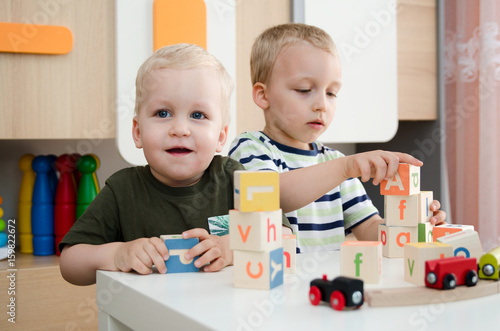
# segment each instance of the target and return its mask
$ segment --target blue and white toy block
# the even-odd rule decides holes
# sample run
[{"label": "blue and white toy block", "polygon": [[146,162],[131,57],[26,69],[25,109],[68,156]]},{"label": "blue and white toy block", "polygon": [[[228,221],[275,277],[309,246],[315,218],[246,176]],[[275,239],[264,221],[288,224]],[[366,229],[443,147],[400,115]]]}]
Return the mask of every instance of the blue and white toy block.
[{"label": "blue and white toy block", "polygon": [[271,251],[244,251],[234,250],[234,286],[238,288],[261,289],[271,289],[283,284],[284,276],[283,248],[281,247]]},{"label": "blue and white toy block", "polygon": [[194,272],[198,272],[199,268],[195,267],[194,263],[199,257],[195,257],[187,261],[184,256],[185,256],[186,252],[199,243],[199,238],[193,238],[185,239],[180,235],[163,235],[159,238],[165,241],[165,244],[169,252],[169,259],[165,263],[167,269],[167,273],[175,273]]}]

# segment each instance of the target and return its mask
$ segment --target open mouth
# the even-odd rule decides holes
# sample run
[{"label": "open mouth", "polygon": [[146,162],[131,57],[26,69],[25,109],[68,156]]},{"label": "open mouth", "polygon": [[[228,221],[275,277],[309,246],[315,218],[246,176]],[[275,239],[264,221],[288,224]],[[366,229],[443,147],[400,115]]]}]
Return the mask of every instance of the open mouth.
[{"label": "open mouth", "polygon": [[177,148],[172,148],[167,150],[168,153],[170,154],[179,155],[183,155],[188,154],[193,151],[192,150],[185,148],[179,147],[175,147]]}]

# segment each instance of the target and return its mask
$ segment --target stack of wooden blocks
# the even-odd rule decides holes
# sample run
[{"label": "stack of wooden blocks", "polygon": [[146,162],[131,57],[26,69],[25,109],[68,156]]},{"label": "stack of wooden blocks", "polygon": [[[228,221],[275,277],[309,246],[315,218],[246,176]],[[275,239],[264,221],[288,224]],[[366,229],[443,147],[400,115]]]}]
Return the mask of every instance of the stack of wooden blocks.
[{"label": "stack of wooden blocks", "polygon": [[271,171],[250,172],[246,171],[236,171],[234,175],[235,194],[234,195],[235,209],[229,212],[230,223],[229,227],[230,247],[233,251],[234,277],[234,286],[241,288],[264,289],[271,289],[283,284],[284,272],[282,234],[282,212],[279,206],[279,174]]},{"label": "stack of wooden blocks", "polygon": [[385,224],[379,225],[379,231],[378,240],[382,242],[383,248],[383,256],[391,258],[404,257],[404,245],[413,242],[428,242],[433,241],[432,236],[432,226],[429,221],[433,214],[430,208],[433,198],[433,191],[420,191],[420,168],[409,164],[399,164],[398,172],[392,179],[383,181],[380,185],[381,193],[384,197],[384,202]]}]

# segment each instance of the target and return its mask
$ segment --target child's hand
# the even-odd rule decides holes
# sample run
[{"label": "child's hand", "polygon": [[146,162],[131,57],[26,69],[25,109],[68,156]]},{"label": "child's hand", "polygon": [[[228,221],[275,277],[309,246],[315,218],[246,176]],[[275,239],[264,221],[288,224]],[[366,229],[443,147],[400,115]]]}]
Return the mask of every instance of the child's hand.
[{"label": "child's hand", "polygon": [[121,271],[127,272],[134,270],[140,274],[148,274],[152,273],[152,266],[155,265],[159,273],[163,274],[167,272],[165,262],[169,257],[168,249],[165,245],[164,241],[157,237],[153,237],[151,238],[142,238],[132,241],[122,243],[115,252],[114,259],[115,266]]},{"label": "child's hand", "polygon": [[344,158],[346,162],[344,170],[345,174],[345,178],[352,178],[361,177],[362,182],[366,182],[371,178],[373,178],[373,184],[377,185],[384,180],[388,180],[396,175],[398,169],[399,163],[408,163],[417,166],[421,166],[424,164],[412,156],[404,153],[392,152],[379,150],[351,155]]},{"label": "child's hand", "polygon": [[433,213],[433,215],[430,220],[431,224],[436,225],[440,225],[445,224],[446,215],[446,211],[439,210],[440,206],[440,202],[437,200],[435,200],[431,203],[430,208]]},{"label": "child's hand", "polygon": [[210,264],[203,269],[206,272],[218,271],[232,263],[232,253],[229,247],[229,236],[220,236],[210,235],[205,229],[199,228],[195,228],[182,233],[183,238],[199,238],[199,243],[192,248],[186,253],[185,258],[188,260],[194,257],[199,256],[194,265],[199,268],[210,262]]}]

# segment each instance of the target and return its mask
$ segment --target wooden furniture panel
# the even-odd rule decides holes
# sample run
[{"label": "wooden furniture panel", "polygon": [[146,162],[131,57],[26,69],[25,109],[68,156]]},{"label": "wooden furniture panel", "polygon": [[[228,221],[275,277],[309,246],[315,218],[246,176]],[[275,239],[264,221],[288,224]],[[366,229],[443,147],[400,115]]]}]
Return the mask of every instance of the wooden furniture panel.
[{"label": "wooden furniture panel", "polygon": [[99,0],[69,1],[50,1],[46,2],[35,0],[5,0],[0,2],[0,22],[26,23],[24,35],[11,37],[28,43],[30,37],[38,32],[33,24],[66,26],[73,33],[73,49],[66,55],[50,55],[7,53],[0,53],[0,139],[102,139],[115,137],[115,116],[114,108],[115,90],[114,1]]},{"label": "wooden furniture panel", "polygon": [[397,20],[398,34],[397,38],[398,46],[398,104],[399,120],[437,120],[437,51],[436,0],[398,0],[398,9]]},{"label": "wooden furniture panel", "polygon": [[[42,257],[17,253],[15,260],[16,265],[15,278],[15,295],[16,309],[15,328],[21,330],[98,330],[98,312],[96,304],[96,286],[78,286],[72,285],[63,279],[59,270],[59,258],[55,255]],[[3,291],[0,304],[4,307],[4,316],[0,319],[0,330],[7,330],[14,325],[8,321],[8,317],[5,312],[11,296],[7,292],[10,284],[7,260],[2,260],[0,264],[0,289]]]}]

